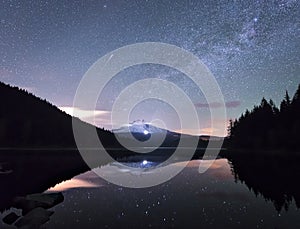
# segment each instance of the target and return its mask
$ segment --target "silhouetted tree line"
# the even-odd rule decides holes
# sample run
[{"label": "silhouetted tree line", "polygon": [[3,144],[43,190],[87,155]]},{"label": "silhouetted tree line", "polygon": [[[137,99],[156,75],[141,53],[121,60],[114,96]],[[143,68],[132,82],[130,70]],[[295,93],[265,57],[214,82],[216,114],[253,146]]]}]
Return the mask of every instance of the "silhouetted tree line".
[{"label": "silhouetted tree line", "polygon": [[228,136],[229,144],[233,147],[239,148],[258,149],[268,148],[273,149],[280,149],[293,150],[300,149],[300,133],[299,135],[300,127],[300,83],[292,100],[287,92],[278,109],[272,100],[267,101],[264,97],[259,106],[255,106],[251,111],[247,110],[236,120],[230,120],[228,131]]},{"label": "silhouetted tree line", "polygon": [[[72,124],[72,117],[45,100],[39,98],[23,89],[19,89],[18,87],[13,87],[0,82],[0,147],[72,147],[76,147],[73,135]],[[109,145],[115,145],[115,140],[113,134],[109,131],[97,127],[97,131],[100,137]],[[92,125],[82,122],[82,124],[94,128]]]}]

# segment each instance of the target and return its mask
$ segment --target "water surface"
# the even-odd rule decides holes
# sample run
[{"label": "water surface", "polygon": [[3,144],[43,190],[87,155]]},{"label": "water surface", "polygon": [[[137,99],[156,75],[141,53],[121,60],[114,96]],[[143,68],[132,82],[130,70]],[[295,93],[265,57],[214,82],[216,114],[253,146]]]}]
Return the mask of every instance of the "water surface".
[{"label": "water surface", "polygon": [[[237,175],[233,173],[233,164],[226,159],[217,159],[205,173],[198,174],[199,163],[208,164],[207,160],[196,160],[189,162],[188,166],[176,177],[163,184],[149,188],[138,189],[126,188],[111,184],[99,177],[92,171],[81,174],[68,181],[63,182],[48,190],[48,192],[63,191],[65,198],[63,203],[55,207],[55,213],[43,228],[123,228],[144,227],[155,228],[159,227],[170,228],[276,228],[300,228],[300,213],[293,199],[289,203],[288,210],[277,210],[272,199],[266,200],[262,194],[253,192],[249,187],[237,179]],[[100,172],[112,174],[127,173],[129,172],[122,170],[114,163],[101,167]],[[184,163],[176,163],[167,166],[182,166]]]}]

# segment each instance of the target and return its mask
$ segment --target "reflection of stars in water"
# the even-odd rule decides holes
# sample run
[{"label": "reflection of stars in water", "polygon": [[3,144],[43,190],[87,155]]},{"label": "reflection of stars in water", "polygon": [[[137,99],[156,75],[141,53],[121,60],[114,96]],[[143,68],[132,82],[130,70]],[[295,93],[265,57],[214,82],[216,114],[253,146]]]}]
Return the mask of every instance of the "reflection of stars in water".
[{"label": "reflection of stars in water", "polygon": [[[131,189],[119,187],[114,185],[104,186],[98,189],[78,190],[70,190],[65,196],[65,202],[57,207],[57,211],[61,206],[67,214],[72,214],[74,222],[83,224],[90,228],[97,223],[103,227],[116,227],[120,225],[133,225],[136,227],[168,227],[166,228],[178,227],[182,222],[190,220],[219,228],[220,222],[229,223],[233,228],[239,226],[244,223],[250,213],[257,212],[255,202],[257,198],[264,202],[261,197],[256,197],[251,193],[240,193],[241,189],[247,188],[235,183],[233,177],[226,178],[222,177],[217,178],[211,175],[205,178],[206,173],[199,180],[199,175],[196,170],[195,173],[183,173],[174,179],[158,186],[145,189]],[[263,215],[254,218],[254,225],[251,227],[263,227],[266,220]],[[283,216],[274,212],[273,218]],[[231,190],[231,188],[237,186],[241,188]],[[67,205],[71,206],[71,211],[68,211]],[[216,175],[214,169],[212,174]],[[87,202],[88,195],[90,199]],[[58,215],[54,213],[54,217]]]}]

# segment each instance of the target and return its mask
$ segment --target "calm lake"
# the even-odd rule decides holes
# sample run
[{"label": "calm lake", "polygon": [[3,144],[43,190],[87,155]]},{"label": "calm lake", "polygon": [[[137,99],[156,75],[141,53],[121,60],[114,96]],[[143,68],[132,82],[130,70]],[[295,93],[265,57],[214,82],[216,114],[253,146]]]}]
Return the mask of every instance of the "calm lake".
[{"label": "calm lake", "polygon": [[[54,213],[47,222],[40,228],[163,228],[286,228],[300,228],[300,212],[297,206],[298,191],[297,184],[289,188],[282,189],[279,178],[272,180],[276,174],[265,183],[260,181],[256,173],[260,171],[260,167],[255,165],[256,171],[249,172],[238,171],[239,164],[227,159],[216,159],[205,173],[200,174],[198,170],[199,164],[207,165],[212,161],[206,160],[194,160],[189,162],[187,167],[174,178],[162,184],[149,188],[135,189],[122,187],[109,183],[91,171],[85,172],[76,176],[69,180],[64,181],[48,189],[45,193],[62,192],[64,196],[64,201],[51,209]],[[120,168],[114,162],[98,168],[98,173],[111,175],[131,172]],[[183,166],[182,162],[167,165],[171,169],[175,166]],[[1,219],[0,228],[16,228],[4,224]],[[7,215],[12,209],[3,212],[0,217]],[[278,190],[273,190],[274,182],[278,186]],[[250,181],[247,177],[246,173],[250,173]],[[267,194],[270,186],[272,194]],[[262,163],[267,170],[268,164]],[[140,162],[134,162],[133,167]],[[295,178],[294,182],[299,182]]]}]

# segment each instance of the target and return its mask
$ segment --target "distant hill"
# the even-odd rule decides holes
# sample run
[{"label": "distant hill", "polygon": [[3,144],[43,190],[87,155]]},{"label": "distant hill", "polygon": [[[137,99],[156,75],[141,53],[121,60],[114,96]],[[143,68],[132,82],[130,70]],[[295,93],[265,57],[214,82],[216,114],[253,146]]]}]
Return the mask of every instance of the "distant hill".
[{"label": "distant hill", "polygon": [[[178,145],[180,138],[188,139],[197,138],[198,140],[198,147],[203,148],[207,147],[208,140],[215,140],[213,141],[223,140],[223,138],[219,137],[208,136],[208,135],[195,136],[184,134],[179,133],[160,128],[149,123],[142,121],[133,121],[135,122],[124,125],[117,129],[112,130],[112,132],[121,138],[125,138],[129,139],[133,135],[137,140],[146,142],[151,137],[155,137],[160,143],[161,138],[165,138],[164,143],[163,141],[162,146],[167,147],[175,147]],[[187,141],[186,146],[190,146],[189,141]],[[152,145],[144,145],[150,147]]]},{"label": "distant hill", "polygon": [[[69,147],[76,148],[72,128],[72,117],[48,102],[37,97],[23,89],[17,87],[13,87],[0,82],[0,148],[11,147],[17,148],[28,147],[46,148],[51,147]],[[113,134],[111,132],[97,128],[99,136],[106,141],[108,145],[112,145],[116,144]],[[91,126],[93,125],[81,122],[85,125]]]}]

